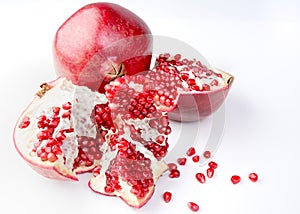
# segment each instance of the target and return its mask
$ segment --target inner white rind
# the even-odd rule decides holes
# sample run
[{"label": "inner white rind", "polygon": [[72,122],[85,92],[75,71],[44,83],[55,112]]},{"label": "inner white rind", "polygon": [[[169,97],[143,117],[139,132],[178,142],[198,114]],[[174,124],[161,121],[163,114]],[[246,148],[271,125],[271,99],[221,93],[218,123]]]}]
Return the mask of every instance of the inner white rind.
[{"label": "inner white rind", "polygon": [[[15,141],[19,151],[21,152],[25,159],[29,160],[33,163],[46,166],[54,166],[59,168],[67,174],[73,174],[72,170],[74,161],[78,153],[78,144],[76,136],[81,136],[96,137],[96,128],[90,118],[91,112],[93,111],[94,105],[108,103],[105,95],[94,92],[83,86],[76,86],[64,78],[61,78],[55,82],[54,87],[49,90],[40,98],[36,98],[25,111],[21,117],[15,131]],[[60,107],[60,122],[54,132],[53,137],[61,130],[73,128],[75,132],[65,133],[66,138],[63,142],[62,148],[65,159],[61,155],[56,162],[52,163],[48,161],[42,162],[40,158],[36,154],[32,152],[34,145],[38,140],[36,136],[38,132],[42,130],[37,127],[38,118],[42,115],[46,115],[49,119],[53,113],[52,107]],[[62,118],[61,115],[67,111],[62,109],[62,105],[70,101],[72,105],[70,118]],[[23,121],[24,117],[30,117],[30,123],[28,127],[24,128],[19,128],[19,124]],[[47,143],[45,139],[38,148],[38,149]]]}]

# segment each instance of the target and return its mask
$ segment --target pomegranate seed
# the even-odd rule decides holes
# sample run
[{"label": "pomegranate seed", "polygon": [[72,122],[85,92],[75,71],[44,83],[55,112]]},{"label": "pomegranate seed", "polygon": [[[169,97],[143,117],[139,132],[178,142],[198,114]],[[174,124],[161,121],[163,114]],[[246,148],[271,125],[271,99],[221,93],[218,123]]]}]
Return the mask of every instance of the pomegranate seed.
[{"label": "pomegranate seed", "polygon": [[49,127],[54,128],[56,128],[58,125],[60,121],[60,118],[59,117],[55,117],[54,119],[53,117],[49,124]]},{"label": "pomegranate seed", "polygon": [[196,155],[192,157],[193,162],[195,162],[196,163],[200,161],[200,156],[198,155]]},{"label": "pomegranate seed", "polygon": [[231,178],[231,182],[234,184],[236,184],[240,182],[241,180],[240,176],[236,175],[233,175]]},{"label": "pomegranate seed", "polygon": [[196,177],[197,180],[201,183],[205,183],[206,181],[205,175],[202,173],[197,173],[195,177]]},{"label": "pomegranate seed", "polygon": [[209,167],[206,172],[207,172],[207,176],[208,178],[212,178],[214,174],[214,169],[213,168]]},{"label": "pomegranate seed", "polygon": [[37,134],[37,138],[40,140],[45,140],[49,138],[50,137],[50,133],[47,131],[41,131]]},{"label": "pomegranate seed", "polygon": [[211,81],[210,86],[218,86],[219,83],[218,82],[215,78],[213,81],[212,79],[212,83]]},{"label": "pomegranate seed", "polygon": [[48,152],[47,158],[50,162],[54,162],[55,161],[58,159],[54,153],[50,152],[49,154]]},{"label": "pomegranate seed", "polygon": [[208,166],[214,169],[216,169],[218,166],[219,165],[215,162],[212,161],[208,163]]},{"label": "pomegranate seed", "polygon": [[43,152],[45,153],[41,153],[40,156],[41,160],[43,161],[47,161],[48,160],[47,153]]},{"label": "pomegranate seed", "polygon": [[180,171],[176,169],[173,170],[172,169],[169,175],[170,178],[176,178],[180,177]]},{"label": "pomegranate seed", "polygon": [[209,159],[211,156],[211,152],[207,150],[207,151],[204,152],[203,155],[206,159]]},{"label": "pomegranate seed", "polygon": [[202,90],[206,91],[210,91],[210,86],[207,84],[203,84],[202,86]]},{"label": "pomegranate seed", "polygon": [[185,165],[187,160],[186,158],[178,158],[177,161],[179,165]]},{"label": "pomegranate seed", "polygon": [[249,175],[249,179],[253,182],[257,182],[258,180],[258,175],[255,173],[250,173]]},{"label": "pomegranate seed", "polygon": [[188,155],[186,156],[193,156],[196,152],[194,147],[190,147],[192,148],[189,148],[186,154]]},{"label": "pomegranate seed", "polygon": [[19,128],[24,129],[22,128],[27,128],[30,124],[30,118],[28,117],[24,117],[23,121],[20,123]]},{"label": "pomegranate seed", "polygon": [[64,131],[59,131],[61,132],[57,133],[56,138],[58,141],[62,141],[66,139],[66,137],[64,133],[62,132]]},{"label": "pomegranate seed", "polygon": [[216,73],[216,76],[220,78],[222,78],[222,74],[220,73]]},{"label": "pomegranate seed", "polygon": [[64,104],[63,103],[62,108],[65,110],[70,110],[72,108],[72,104],[69,102],[68,102]]},{"label": "pomegranate seed", "polygon": [[164,201],[167,203],[169,203],[171,201],[172,197],[172,193],[168,192],[164,192],[163,197]]},{"label": "pomegranate seed", "polygon": [[177,165],[174,163],[169,163],[168,166],[169,171],[176,170],[177,169]]},{"label": "pomegranate seed", "polygon": [[188,206],[193,212],[197,212],[199,209],[199,207],[196,203],[192,202],[188,202]]},{"label": "pomegranate seed", "polygon": [[70,109],[69,111],[67,111],[62,114],[62,118],[70,118],[71,113]]},{"label": "pomegranate seed", "polygon": [[60,108],[58,107],[52,107],[52,110],[55,115],[58,115],[60,111]]}]

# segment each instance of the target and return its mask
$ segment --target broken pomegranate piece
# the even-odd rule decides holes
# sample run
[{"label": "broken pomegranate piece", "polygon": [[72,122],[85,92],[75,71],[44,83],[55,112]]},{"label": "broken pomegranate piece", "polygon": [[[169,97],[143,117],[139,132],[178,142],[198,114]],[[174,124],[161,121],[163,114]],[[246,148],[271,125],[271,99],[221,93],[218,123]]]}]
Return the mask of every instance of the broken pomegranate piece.
[{"label": "broken pomegranate piece", "polygon": [[103,159],[107,161],[101,163],[101,170],[96,169],[89,183],[90,188],[94,191],[102,194],[118,196],[131,206],[136,207],[141,207],[149,200],[153,193],[155,184],[157,180],[168,167],[161,159],[167,154],[168,144],[168,136],[171,131],[169,124],[167,113],[161,111],[156,101],[157,91],[142,87],[142,82],[147,80],[142,76],[131,77],[127,76],[121,78],[106,86],[106,93],[109,100],[108,106],[111,110],[110,114],[107,118],[111,118],[117,131],[114,134],[107,136],[108,150],[103,154]]},{"label": "broken pomegranate piece", "polygon": [[62,77],[52,82],[41,85],[41,89],[32,102],[23,113],[18,122],[14,131],[14,138],[15,146],[22,157],[39,173],[49,178],[77,180],[76,173],[80,173],[92,170],[100,161],[102,154],[101,148],[105,140],[101,133],[102,130],[96,128],[94,123],[91,119],[91,114],[96,104],[105,104],[108,100],[103,94],[95,93],[86,87],[74,85]]},{"label": "broken pomegranate piece", "polygon": [[[92,92],[89,88],[82,86],[77,86],[64,78],[60,78],[55,81],[43,85],[34,100],[24,112],[17,123],[14,133],[15,147],[23,158],[39,173],[49,178],[68,180],[78,180],[76,174],[93,171],[92,177],[89,183],[91,189],[102,194],[118,196],[131,206],[136,207],[141,207],[150,199],[154,191],[154,187],[157,180],[168,167],[162,159],[167,154],[168,146],[168,136],[171,131],[167,113],[160,110],[154,98],[157,92],[153,91],[138,91],[133,86],[131,96],[121,90],[115,91],[115,94],[110,94],[112,99],[107,99],[105,95],[97,92]],[[118,105],[119,99],[127,101]]]},{"label": "broken pomegranate piece", "polygon": [[199,60],[183,58],[179,53],[173,56],[167,53],[165,54],[160,54],[156,59],[155,65],[150,73],[149,78],[157,81],[161,80],[166,82],[166,86],[159,90],[160,92],[165,94],[166,100],[171,100],[171,102],[166,102],[166,105],[174,105],[169,114],[170,119],[180,121],[195,121],[211,114],[221,106],[226,97],[234,79],[233,76],[218,69],[210,69],[204,65]]}]

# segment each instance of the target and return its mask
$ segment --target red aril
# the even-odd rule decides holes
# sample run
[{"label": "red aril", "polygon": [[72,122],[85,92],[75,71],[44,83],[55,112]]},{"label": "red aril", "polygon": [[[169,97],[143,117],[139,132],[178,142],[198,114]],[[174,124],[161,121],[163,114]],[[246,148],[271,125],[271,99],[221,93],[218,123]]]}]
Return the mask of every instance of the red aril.
[{"label": "red aril", "polygon": [[178,158],[177,160],[178,164],[183,166],[184,165],[186,164],[187,159],[185,158]]},{"label": "red aril", "polygon": [[218,165],[216,162],[212,161],[211,160],[208,164],[208,166],[214,169],[215,169],[219,166]]},{"label": "red aril", "polygon": [[255,172],[249,174],[249,179],[253,182],[257,182],[258,181],[258,177],[257,173],[253,173]]},{"label": "red aril", "polygon": [[191,210],[194,212],[197,212],[199,209],[199,205],[193,202],[188,202],[188,206],[190,209]]},{"label": "red aril", "polygon": [[169,176],[171,178],[176,178],[180,177],[180,171],[178,169],[174,169],[170,171]]},{"label": "red aril", "polygon": [[206,151],[203,153],[203,157],[207,159],[209,159],[211,156],[211,152],[210,151]]},{"label": "red aril", "polygon": [[174,163],[169,163],[168,166],[169,171],[171,171],[177,169],[177,165]]},{"label": "red aril", "polygon": [[164,192],[163,197],[164,201],[167,203],[169,203],[171,201],[172,197],[172,193],[168,192]]},{"label": "red aril", "polygon": [[187,152],[187,154],[186,152],[187,156],[193,156],[196,152],[195,148],[194,147],[190,147]]},{"label": "red aril", "polygon": [[142,19],[132,12],[127,9],[112,3],[99,2],[86,5],[77,11],[72,15],[61,25],[57,31],[54,39],[53,48],[55,68],[58,76],[65,77],[76,84],[87,86],[93,90],[98,90],[103,93],[104,85],[116,78],[125,74],[131,75],[149,69],[152,51],[152,37],[151,32],[147,25]]},{"label": "red aril", "polygon": [[206,181],[205,175],[202,173],[196,173],[195,177],[196,177],[197,180],[201,183],[205,183]]},{"label": "red aril", "polygon": [[231,182],[234,184],[238,184],[241,180],[241,177],[237,175],[233,175],[231,178]]},{"label": "red aril", "polygon": [[207,176],[208,178],[212,178],[214,175],[214,168],[209,167],[206,171]]},{"label": "red aril", "polygon": [[196,163],[200,161],[200,156],[198,155],[196,155],[192,157],[192,161]]}]

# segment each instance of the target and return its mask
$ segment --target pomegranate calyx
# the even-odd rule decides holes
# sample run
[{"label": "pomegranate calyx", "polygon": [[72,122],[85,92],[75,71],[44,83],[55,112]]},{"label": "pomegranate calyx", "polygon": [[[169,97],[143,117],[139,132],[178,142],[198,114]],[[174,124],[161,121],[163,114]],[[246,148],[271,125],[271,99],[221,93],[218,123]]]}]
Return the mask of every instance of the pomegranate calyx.
[{"label": "pomegranate calyx", "polygon": [[116,79],[116,78],[124,76],[126,73],[125,67],[124,66],[122,62],[117,69],[113,64],[111,65],[113,69],[113,73],[108,73],[107,75],[111,77],[109,81],[110,82]]},{"label": "pomegranate calyx", "polygon": [[50,90],[52,87],[52,86],[47,83],[44,83],[40,85],[40,89],[41,88],[36,94],[37,96],[41,98],[42,97],[46,94],[46,92]]}]

